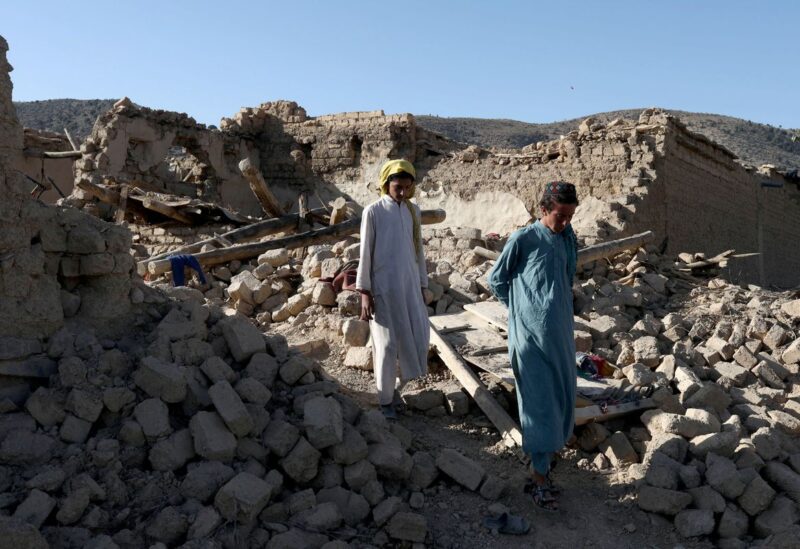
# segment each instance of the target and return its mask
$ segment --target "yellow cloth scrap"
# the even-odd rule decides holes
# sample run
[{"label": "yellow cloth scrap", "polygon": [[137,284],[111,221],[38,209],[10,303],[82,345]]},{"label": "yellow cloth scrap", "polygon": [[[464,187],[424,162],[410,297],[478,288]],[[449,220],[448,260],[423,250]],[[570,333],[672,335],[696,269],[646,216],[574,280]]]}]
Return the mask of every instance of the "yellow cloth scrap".
[{"label": "yellow cloth scrap", "polygon": [[415,180],[407,193],[404,201],[411,215],[413,223],[413,237],[418,259],[422,248],[421,239],[421,230],[420,221],[409,199],[413,197],[415,193],[416,183],[416,172],[414,167],[409,161],[402,159],[386,161],[380,171],[380,179],[378,187],[381,196],[388,194],[388,179],[393,175],[400,173],[407,173]]}]

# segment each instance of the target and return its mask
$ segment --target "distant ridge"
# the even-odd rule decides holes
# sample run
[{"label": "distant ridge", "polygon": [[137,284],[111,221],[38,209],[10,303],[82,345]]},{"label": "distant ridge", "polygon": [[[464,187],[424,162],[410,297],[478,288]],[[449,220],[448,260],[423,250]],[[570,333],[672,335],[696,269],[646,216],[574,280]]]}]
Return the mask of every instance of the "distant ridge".
[{"label": "distant ridge", "polygon": [[[771,163],[784,172],[800,168],[800,141],[791,141],[795,131],[722,115],[663,109],[678,117],[693,131],[704,135],[735,153],[742,162],[757,166]],[[439,133],[456,141],[488,147],[519,148],[535,142],[556,139],[577,128],[581,120],[590,116],[606,122],[618,118],[637,119],[643,109],[631,109],[590,115],[570,120],[541,124],[499,119],[453,118],[419,115],[414,116],[418,123],[425,128]]]},{"label": "distant ridge", "polygon": [[48,100],[21,102],[14,102],[18,117],[24,127],[62,133],[65,127],[77,140],[81,141],[90,134],[97,117],[111,108],[116,99],[92,99],[88,100],[72,99],[54,99]]},{"label": "distant ridge", "polygon": [[[745,163],[754,165],[773,164],[783,172],[800,168],[800,141],[791,141],[796,131],[722,115],[671,110],[664,109],[678,117],[693,131],[703,134],[732,151]],[[421,115],[415,116],[420,125],[456,141],[488,147],[517,148],[539,141],[555,139],[576,129],[581,120],[590,116],[607,121],[617,118],[637,119],[642,109],[630,109],[589,115],[571,120],[541,124],[499,119],[455,118]],[[76,139],[83,140],[90,133],[97,116],[108,110],[116,100],[110,99],[79,100],[75,99],[55,99],[14,103],[20,120],[24,127],[60,132],[66,127]]]}]

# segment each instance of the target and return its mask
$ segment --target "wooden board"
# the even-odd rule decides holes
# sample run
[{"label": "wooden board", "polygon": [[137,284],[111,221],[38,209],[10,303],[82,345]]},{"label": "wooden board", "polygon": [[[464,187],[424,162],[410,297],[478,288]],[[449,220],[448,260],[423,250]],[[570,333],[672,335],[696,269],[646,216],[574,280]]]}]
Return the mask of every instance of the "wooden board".
[{"label": "wooden board", "polygon": [[[475,350],[507,346],[506,332],[508,321],[507,310],[500,302],[486,301],[464,305],[465,312],[430,317],[430,323],[435,329],[446,331],[441,336],[466,362],[514,388],[515,382],[509,358],[507,353],[501,353],[474,355]],[[614,381],[591,380],[578,376],[576,371],[577,384],[576,409],[576,426],[595,421],[604,421],[629,413],[650,408],[655,406],[651,399],[644,399],[634,402],[607,406],[604,410],[598,405],[591,401],[591,397],[606,392],[614,386]],[[467,324],[469,329],[447,332],[448,328],[462,327]]]}]

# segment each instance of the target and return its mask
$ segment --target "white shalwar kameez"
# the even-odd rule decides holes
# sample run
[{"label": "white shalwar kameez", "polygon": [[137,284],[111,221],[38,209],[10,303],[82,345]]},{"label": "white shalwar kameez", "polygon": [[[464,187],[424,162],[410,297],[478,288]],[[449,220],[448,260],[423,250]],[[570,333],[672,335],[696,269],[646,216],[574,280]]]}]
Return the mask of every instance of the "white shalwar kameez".
[{"label": "white shalwar kameez", "polygon": [[[398,366],[401,384],[427,374],[427,356],[430,337],[427,310],[421,291],[428,283],[424,254],[420,246],[419,254],[415,249],[413,234],[413,220],[406,204],[397,202],[387,194],[365,209],[362,215],[360,257],[356,285],[357,289],[371,292],[374,299],[373,319],[370,323],[373,348],[373,361],[380,406],[392,403]],[[420,210],[416,205],[412,205],[419,220]]]}]

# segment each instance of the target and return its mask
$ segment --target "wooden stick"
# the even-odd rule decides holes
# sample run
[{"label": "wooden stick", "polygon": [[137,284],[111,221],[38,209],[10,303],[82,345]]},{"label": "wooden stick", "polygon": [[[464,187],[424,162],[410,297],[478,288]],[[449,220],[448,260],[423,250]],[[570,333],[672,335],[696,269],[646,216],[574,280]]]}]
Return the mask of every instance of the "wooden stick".
[{"label": "wooden stick", "polygon": [[339,223],[344,220],[346,214],[346,210],[347,202],[344,197],[337,197],[331,204],[332,211],[331,211],[329,224],[334,225]]},{"label": "wooden stick", "polygon": [[505,443],[509,446],[522,446],[522,434],[519,427],[503,408],[499,404],[479,379],[455,351],[440,335],[434,327],[430,326],[430,340],[440,358],[499,431]]},{"label": "wooden stick", "polygon": [[192,225],[193,223],[192,219],[188,217],[175,208],[153,198],[146,197],[142,199],[142,205],[146,208],[188,225]]},{"label": "wooden stick", "polygon": [[[269,250],[282,248],[291,249],[306,246],[331,237],[337,237],[357,233],[360,227],[361,218],[357,217],[336,225],[323,228],[269,241],[238,245],[228,248],[195,254],[195,256],[202,266],[210,266],[229,262],[236,259],[240,260],[255,257]],[[154,275],[161,274],[170,270],[170,262],[167,258],[147,261],[147,270]],[[444,210],[423,210],[421,218],[422,224],[438,223],[446,217]],[[179,253],[174,249],[170,254]],[[295,215],[294,220],[299,219]]]},{"label": "wooden stick", "polygon": [[725,260],[732,255],[735,251],[734,249],[730,249],[715,256],[709,259],[701,261],[697,261],[683,265],[681,266],[681,270],[690,270],[696,268],[704,267],[718,264]]},{"label": "wooden stick", "polygon": [[[648,231],[644,233],[583,248],[578,251],[577,267],[598,259],[612,256],[622,251],[632,248],[637,248],[649,241],[653,238],[653,231]],[[478,246],[472,250],[480,256],[491,260],[495,260],[499,257],[500,253]]]},{"label": "wooden stick", "polygon": [[578,251],[577,266],[579,267],[587,263],[603,258],[610,257],[616,254],[629,249],[637,248],[653,239],[655,234],[651,231],[647,231],[636,235],[583,248]]},{"label": "wooden stick", "polygon": [[285,213],[274,195],[269,188],[262,174],[253,164],[249,158],[245,158],[239,162],[239,169],[247,180],[253,192],[256,196],[260,203],[264,212],[274,217],[280,217]]},{"label": "wooden stick", "polygon": [[77,187],[93,196],[102,202],[115,206],[117,206],[120,202],[120,194],[112,189],[92,183],[90,181],[83,179],[79,179],[76,184]]},{"label": "wooden stick", "polygon": [[480,246],[476,246],[473,250],[476,254],[487,259],[495,260],[500,256],[499,252],[493,251]]},{"label": "wooden stick", "polygon": [[30,155],[26,154],[26,156],[39,156],[43,158],[48,158],[52,159],[59,158],[80,158],[83,154],[78,150],[74,151],[46,151],[41,153],[41,155]]},{"label": "wooden stick", "polygon": [[76,142],[71,135],[67,128],[65,127],[63,131],[72,147],[73,151],[79,151],[79,147],[76,143]]},{"label": "wooden stick", "polygon": [[494,347],[481,348],[471,353],[470,352],[470,356],[483,356],[493,354],[505,353],[508,352],[508,346],[498,346]]},{"label": "wooden stick", "polygon": [[127,203],[129,188],[127,185],[122,185],[120,191],[120,198],[117,211],[115,213],[115,223],[120,224],[125,220],[125,216],[127,207]]}]

